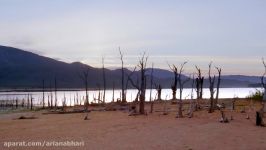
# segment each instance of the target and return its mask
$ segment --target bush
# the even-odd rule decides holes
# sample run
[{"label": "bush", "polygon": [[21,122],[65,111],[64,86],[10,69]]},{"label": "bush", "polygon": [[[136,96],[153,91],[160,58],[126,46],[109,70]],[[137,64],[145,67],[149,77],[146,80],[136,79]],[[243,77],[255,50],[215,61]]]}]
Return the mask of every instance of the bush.
[{"label": "bush", "polygon": [[264,95],[263,91],[256,89],[256,92],[252,93],[246,97],[249,99],[254,99],[252,100],[262,101],[263,97],[263,93]]}]

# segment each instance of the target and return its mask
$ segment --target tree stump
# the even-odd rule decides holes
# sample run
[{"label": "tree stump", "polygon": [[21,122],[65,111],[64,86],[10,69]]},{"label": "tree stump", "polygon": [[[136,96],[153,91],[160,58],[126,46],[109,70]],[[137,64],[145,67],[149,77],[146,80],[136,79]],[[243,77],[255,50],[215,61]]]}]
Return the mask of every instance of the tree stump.
[{"label": "tree stump", "polygon": [[264,122],[263,121],[263,114],[262,116],[263,111],[257,111],[256,114],[256,126],[265,126]]}]

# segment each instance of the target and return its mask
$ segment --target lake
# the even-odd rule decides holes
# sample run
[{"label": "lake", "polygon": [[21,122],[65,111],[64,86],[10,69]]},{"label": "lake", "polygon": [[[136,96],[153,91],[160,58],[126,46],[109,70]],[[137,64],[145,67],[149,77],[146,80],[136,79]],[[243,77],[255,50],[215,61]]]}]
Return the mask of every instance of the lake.
[{"label": "lake", "polygon": [[[40,105],[41,105],[43,94],[42,92],[1,92],[0,95],[0,100],[17,100],[15,99],[22,100],[26,100],[29,98],[27,97],[32,97],[35,104]],[[263,90],[260,88],[220,88],[220,91],[219,98],[233,98],[237,97],[240,98],[244,98],[248,96],[250,94],[256,91],[256,89]],[[83,102],[85,98],[85,91],[57,91],[58,106],[59,105],[61,105],[64,98],[64,96],[68,105],[73,105],[76,100]],[[191,89],[184,89],[183,92],[183,99],[187,99],[196,98],[196,93],[194,89],[193,91],[193,95]],[[134,90],[130,89],[131,90],[127,90],[127,101],[132,102],[135,98],[138,90]],[[162,94],[161,98],[163,99],[167,99],[168,100],[172,98],[172,93],[171,89],[162,89]],[[98,99],[99,95],[99,91],[93,90],[94,91],[89,91],[89,99],[91,103],[94,99]],[[106,102],[111,102],[113,97],[113,91],[111,90],[106,90]],[[52,97],[54,100],[55,96],[55,92],[45,92],[45,101],[47,106],[47,101]],[[203,98],[208,98],[210,97],[210,93],[208,88],[203,89]],[[121,90],[115,90],[114,92],[114,96],[115,100],[116,100],[121,97]],[[155,89],[153,89],[152,92],[152,99],[158,98],[157,97],[157,93]],[[150,92],[149,88],[146,92],[146,101],[149,101],[150,97]],[[179,96],[179,90],[177,90],[177,99]],[[102,97],[102,95],[103,91],[100,91],[100,97]]]}]

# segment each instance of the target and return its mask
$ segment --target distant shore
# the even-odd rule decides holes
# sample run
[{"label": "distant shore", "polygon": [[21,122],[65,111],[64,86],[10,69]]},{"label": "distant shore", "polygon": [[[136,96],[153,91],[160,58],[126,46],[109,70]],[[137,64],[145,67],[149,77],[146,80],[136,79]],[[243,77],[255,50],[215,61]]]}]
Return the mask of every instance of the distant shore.
[{"label": "distant shore", "polygon": [[[39,88],[0,88],[0,92],[43,92],[43,89]],[[57,91],[85,91],[85,89],[83,88],[58,88]],[[262,89],[262,87],[258,87],[256,86],[254,87],[221,87],[221,89],[226,88],[237,88],[241,89],[243,88],[247,88]],[[45,88],[44,91],[47,92],[54,91],[54,88]],[[89,88],[89,91],[95,91],[99,90],[99,88]],[[129,88],[126,90],[137,90],[134,88]],[[114,90],[121,90],[120,88],[115,88]],[[105,90],[113,90],[113,89],[108,88]],[[162,88],[162,90],[168,89],[170,88]],[[186,89],[192,89],[190,88],[183,88]],[[146,89],[147,91],[151,89]],[[154,87],[153,90],[155,90]],[[207,89],[206,87],[205,89]],[[102,88],[101,90],[103,90]]]}]

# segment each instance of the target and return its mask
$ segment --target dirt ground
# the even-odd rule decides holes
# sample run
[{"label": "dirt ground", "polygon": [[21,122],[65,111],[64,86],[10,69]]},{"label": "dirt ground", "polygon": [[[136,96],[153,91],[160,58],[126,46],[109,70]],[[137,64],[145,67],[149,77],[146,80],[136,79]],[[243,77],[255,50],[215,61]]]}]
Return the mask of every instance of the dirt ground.
[{"label": "dirt ground", "polygon": [[[86,114],[82,113],[72,114],[56,114],[42,115],[43,111],[5,114],[0,115],[0,150],[9,149],[78,149],[101,150],[136,150],[134,149],[143,150],[232,150],[266,150],[266,128],[255,126],[255,110],[247,111],[250,115],[250,120],[246,119],[247,113],[241,113],[238,111],[232,112],[227,110],[226,115],[229,119],[232,113],[233,119],[230,123],[219,123],[220,115],[219,111],[210,114],[205,110],[194,112],[194,118],[175,118],[177,112],[170,111],[168,115],[162,115],[162,112],[155,112],[152,114],[137,116],[128,116],[128,111],[93,111],[89,113],[89,120],[83,120]],[[78,146],[33,146],[16,146],[6,147],[5,142],[24,142],[60,142],[69,141],[84,142],[84,145]],[[38,119],[15,120],[22,115],[27,116],[34,116]],[[154,110],[156,111],[163,110],[164,104],[156,104]],[[175,110],[176,105],[165,104],[171,110]],[[149,111],[149,104],[145,107]]]}]

